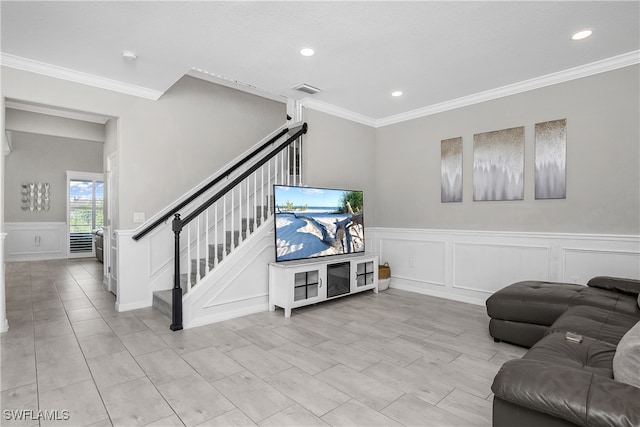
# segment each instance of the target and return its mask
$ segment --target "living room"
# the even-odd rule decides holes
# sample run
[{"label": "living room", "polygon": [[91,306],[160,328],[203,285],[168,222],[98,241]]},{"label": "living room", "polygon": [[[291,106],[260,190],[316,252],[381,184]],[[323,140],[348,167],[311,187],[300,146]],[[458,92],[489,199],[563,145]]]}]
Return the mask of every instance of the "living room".
[{"label": "living room", "polygon": [[[488,88],[483,96],[462,91],[452,102],[429,108],[400,109],[374,118],[309,98],[294,103],[230,81],[223,85],[210,82],[206,74],[194,69],[170,84],[157,100],[149,100],[149,92],[134,94],[93,86],[38,68],[48,61],[3,51],[2,83],[3,101],[92,113],[106,117],[114,143],[105,143],[104,158],[117,154],[119,181],[117,212],[113,212],[112,232],[117,230],[119,255],[116,303],[120,311],[149,307],[155,284],[153,272],[170,257],[171,236],[159,259],[151,259],[149,247],[141,251],[131,237],[141,224],[134,220],[134,213],[142,213],[149,220],[284,122],[286,112],[309,124],[309,132],[303,137],[303,184],[312,186],[363,190],[367,215],[367,250],[392,266],[392,291],[411,292],[481,306],[489,296],[513,282],[530,279],[586,284],[593,276],[606,275],[639,278],[640,208],[638,42],[610,56],[576,66],[560,65],[552,72]],[[524,183],[522,200],[504,201],[473,201],[474,135],[524,126]],[[566,199],[539,200],[535,198],[535,126],[539,123],[566,118]],[[441,203],[441,140],[462,137],[462,202]],[[256,313],[267,309],[266,265],[273,260],[273,251],[256,260],[263,272],[261,282],[243,290],[219,306],[229,320],[235,312]],[[3,188],[3,208],[14,202],[13,190]],[[139,52],[137,67],[147,67],[144,52]],[[237,275],[256,276],[247,264]],[[248,301],[239,311],[239,301]],[[632,31],[638,32],[637,18]]]}]

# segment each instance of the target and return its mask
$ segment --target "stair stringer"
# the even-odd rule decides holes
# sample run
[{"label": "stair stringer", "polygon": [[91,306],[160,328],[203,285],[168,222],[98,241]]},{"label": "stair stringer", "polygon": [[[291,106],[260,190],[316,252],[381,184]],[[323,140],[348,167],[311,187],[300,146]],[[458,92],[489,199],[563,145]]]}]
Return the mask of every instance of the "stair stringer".
[{"label": "stair stringer", "polygon": [[261,226],[253,233],[222,262],[205,277],[183,297],[183,325],[185,329],[239,317],[245,315],[268,310],[268,264],[275,261],[274,224],[267,219],[267,223]]}]

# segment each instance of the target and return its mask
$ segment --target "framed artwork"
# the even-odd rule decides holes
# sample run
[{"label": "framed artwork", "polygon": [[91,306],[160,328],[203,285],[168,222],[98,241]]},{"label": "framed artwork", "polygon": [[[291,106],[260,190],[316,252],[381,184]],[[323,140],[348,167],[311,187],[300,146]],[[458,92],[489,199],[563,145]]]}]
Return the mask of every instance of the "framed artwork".
[{"label": "framed artwork", "polygon": [[522,200],[524,196],[524,187],[523,183],[524,171],[524,144],[525,140],[524,127],[517,127],[509,129],[487,132],[474,135],[474,201],[491,201]]},{"label": "framed artwork", "polygon": [[535,124],[535,199],[566,199],[566,119],[562,119]]},{"label": "framed artwork", "polygon": [[462,137],[441,140],[441,203],[457,202],[461,202],[463,189],[462,170],[463,164]]}]

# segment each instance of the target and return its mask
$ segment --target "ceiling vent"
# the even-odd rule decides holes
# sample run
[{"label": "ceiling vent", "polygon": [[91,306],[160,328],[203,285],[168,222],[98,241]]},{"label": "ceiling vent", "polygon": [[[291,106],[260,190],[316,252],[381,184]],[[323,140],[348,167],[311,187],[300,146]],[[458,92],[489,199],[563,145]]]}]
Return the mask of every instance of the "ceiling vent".
[{"label": "ceiling vent", "polygon": [[317,93],[321,92],[321,90],[308,84],[304,83],[303,83],[293,88],[296,90],[307,93],[311,95],[317,94]]}]

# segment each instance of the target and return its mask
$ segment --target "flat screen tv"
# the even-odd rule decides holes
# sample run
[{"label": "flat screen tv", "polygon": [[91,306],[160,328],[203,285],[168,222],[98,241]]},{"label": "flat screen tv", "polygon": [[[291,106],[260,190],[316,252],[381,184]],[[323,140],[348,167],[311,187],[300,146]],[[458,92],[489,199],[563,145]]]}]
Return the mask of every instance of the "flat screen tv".
[{"label": "flat screen tv", "polygon": [[276,258],[277,262],[365,252],[364,233],[363,191],[276,185],[274,191]]}]

